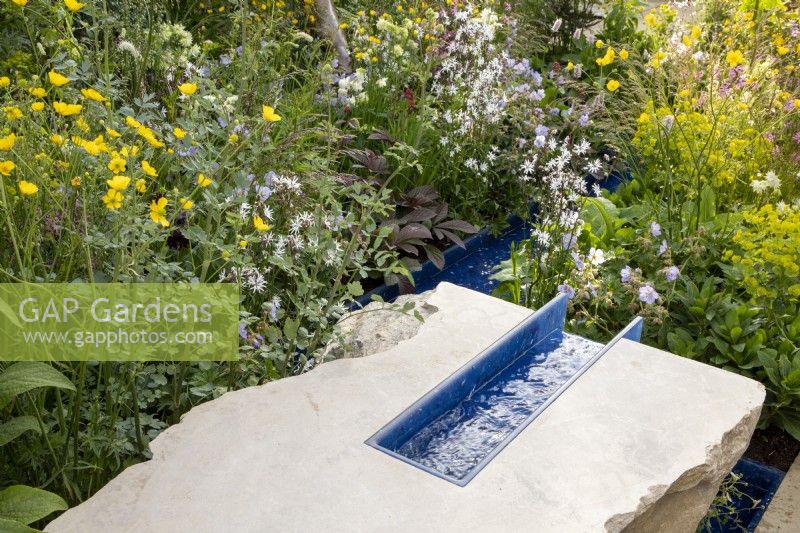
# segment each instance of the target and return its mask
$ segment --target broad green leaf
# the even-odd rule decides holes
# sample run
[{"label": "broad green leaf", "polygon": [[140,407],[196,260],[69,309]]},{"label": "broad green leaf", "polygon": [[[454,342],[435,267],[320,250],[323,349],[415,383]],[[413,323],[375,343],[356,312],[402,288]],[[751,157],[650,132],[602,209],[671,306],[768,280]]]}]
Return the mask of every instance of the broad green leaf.
[{"label": "broad green leaf", "polygon": [[14,485],[0,492],[0,517],[16,521],[26,525],[46,517],[53,512],[66,510],[69,506],[60,496],[47,491],[22,485]]},{"label": "broad green leaf", "polygon": [[0,518],[0,532],[7,533],[39,533],[39,530],[34,529],[17,521]]},{"label": "broad green leaf", "polygon": [[40,428],[34,416],[21,416],[20,417],[16,417],[1,425],[0,426],[0,447],[12,441],[27,431],[34,431],[40,434]]},{"label": "broad green leaf", "polygon": [[48,364],[40,362],[19,362],[8,367],[0,376],[0,408],[6,406],[16,395],[41,387],[56,387],[62,389],[74,391],[75,387],[63,374]]},{"label": "broad green leaf", "polygon": [[299,321],[295,319],[289,318],[284,323],[283,331],[286,338],[290,341],[294,341],[297,337],[297,333],[299,326]]},{"label": "broad green leaf", "polygon": [[591,225],[593,235],[605,240],[613,236],[614,226],[614,218],[617,213],[617,208],[612,202],[605,198],[601,197],[588,197],[585,201],[581,215],[581,218]]}]

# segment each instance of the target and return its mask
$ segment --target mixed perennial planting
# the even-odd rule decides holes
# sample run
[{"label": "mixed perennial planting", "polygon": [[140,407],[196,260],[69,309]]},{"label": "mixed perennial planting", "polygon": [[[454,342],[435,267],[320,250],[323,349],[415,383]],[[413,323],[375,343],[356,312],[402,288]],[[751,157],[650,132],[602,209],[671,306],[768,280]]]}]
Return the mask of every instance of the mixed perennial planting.
[{"label": "mixed perennial planting", "polygon": [[[194,405],[235,389],[302,372],[321,362],[325,347],[338,335],[335,323],[367,289],[388,281],[412,290],[410,273],[428,258],[441,267],[444,248],[485,226],[501,227],[509,214],[536,213],[532,238],[515,246],[497,272],[498,294],[534,308],[560,291],[571,296],[571,327],[594,338],[616,331],[636,313],[647,317],[648,342],[764,381],[770,392],[762,424],[777,424],[800,440],[800,16],[793,0],[706,0],[687,21],[670,4],[646,11],[636,0],[579,0],[340,2],[339,27],[350,53],[346,62],[318,30],[314,2],[207,0],[187,3],[138,0],[0,0],[0,282],[238,283],[242,290],[239,361],[220,363],[0,363],[0,501],[31,501],[30,512],[0,517],[27,525],[88,498],[124,467],[149,457],[148,442]],[[600,188],[609,174],[627,181],[613,194]]]}]

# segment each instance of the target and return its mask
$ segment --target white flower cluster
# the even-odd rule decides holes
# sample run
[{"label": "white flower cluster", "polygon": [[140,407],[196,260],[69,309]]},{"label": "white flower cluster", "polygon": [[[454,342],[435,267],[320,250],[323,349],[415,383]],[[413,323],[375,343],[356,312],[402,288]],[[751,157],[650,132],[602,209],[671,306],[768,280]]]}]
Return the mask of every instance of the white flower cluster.
[{"label": "white flower cluster", "polygon": [[781,185],[781,180],[774,171],[769,171],[764,177],[764,179],[751,181],[750,185],[754,192],[761,194],[771,191],[780,191]]}]

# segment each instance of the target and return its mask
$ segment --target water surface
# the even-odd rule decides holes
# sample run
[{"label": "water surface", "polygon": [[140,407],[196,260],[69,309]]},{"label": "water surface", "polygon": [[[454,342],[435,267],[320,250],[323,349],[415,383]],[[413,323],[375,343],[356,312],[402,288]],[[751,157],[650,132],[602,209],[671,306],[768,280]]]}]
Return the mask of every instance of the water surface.
[{"label": "water surface", "polygon": [[448,476],[461,479],[522,423],[601,349],[604,345],[570,334],[556,331],[521,356],[468,397],[415,434],[396,451],[406,457]]}]

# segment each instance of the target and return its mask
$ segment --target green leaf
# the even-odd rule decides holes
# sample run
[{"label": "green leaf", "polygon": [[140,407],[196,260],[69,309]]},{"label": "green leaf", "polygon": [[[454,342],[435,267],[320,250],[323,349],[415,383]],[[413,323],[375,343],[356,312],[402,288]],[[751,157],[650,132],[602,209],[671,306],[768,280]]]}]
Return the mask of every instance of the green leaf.
[{"label": "green leaf", "polygon": [[299,321],[295,319],[289,318],[284,323],[283,331],[286,338],[290,341],[294,341],[297,337],[297,333],[299,326]]},{"label": "green leaf", "polygon": [[69,506],[60,496],[47,491],[22,485],[14,485],[0,492],[0,517],[16,521],[26,525],[46,517],[53,512],[66,510]]},{"label": "green leaf", "polygon": [[0,408],[6,406],[16,395],[41,387],[55,387],[66,390],[75,391],[74,385],[60,372],[50,365],[40,362],[18,362],[7,368],[0,376]]},{"label": "green leaf", "polygon": [[704,222],[712,220],[716,216],[715,194],[713,190],[709,185],[705,185],[701,191],[699,200],[700,204],[699,208],[700,214],[700,222]]},{"label": "green leaf", "polygon": [[588,197],[585,201],[581,215],[581,218],[590,224],[594,235],[606,241],[613,236],[614,228],[614,218],[618,211],[615,205],[607,199],[602,197]]},{"label": "green leaf", "polygon": [[0,530],[4,533],[39,533],[39,530],[33,529],[28,526],[16,521],[0,518]]},{"label": "green leaf", "polygon": [[792,388],[800,388],[800,369],[791,372],[785,379],[785,383],[787,387]]},{"label": "green leaf", "polygon": [[21,416],[14,418],[0,426],[0,447],[12,441],[27,431],[34,431],[40,434],[40,428],[34,416]]},{"label": "green leaf", "polygon": [[353,297],[358,297],[364,294],[364,292],[360,282],[358,281],[354,281],[347,284],[348,293]]},{"label": "green leaf", "polygon": [[791,414],[779,414],[777,417],[779,427],[780,426],[790,434],[796,439],[800,441],[800,416],[795,415]]}]

